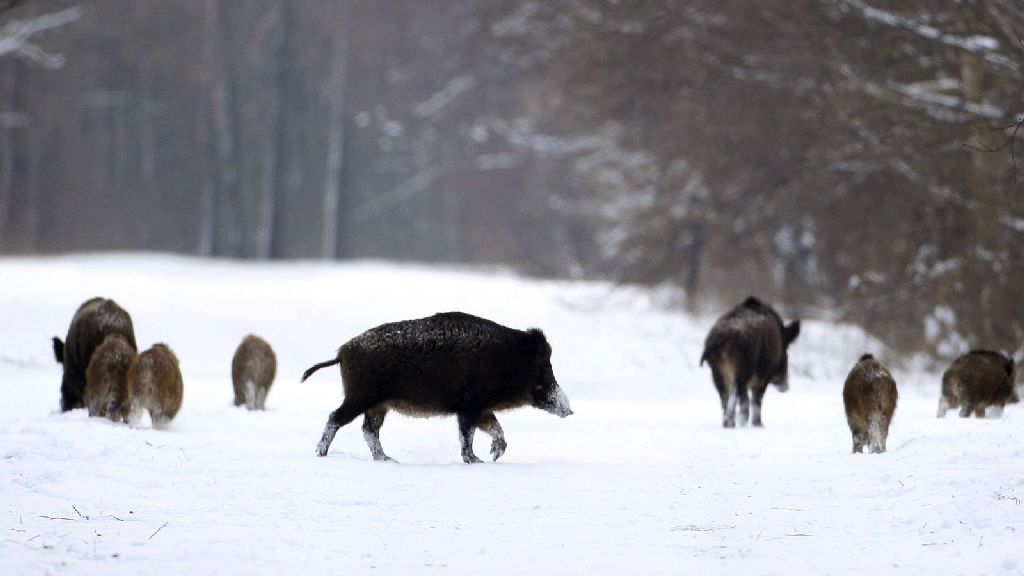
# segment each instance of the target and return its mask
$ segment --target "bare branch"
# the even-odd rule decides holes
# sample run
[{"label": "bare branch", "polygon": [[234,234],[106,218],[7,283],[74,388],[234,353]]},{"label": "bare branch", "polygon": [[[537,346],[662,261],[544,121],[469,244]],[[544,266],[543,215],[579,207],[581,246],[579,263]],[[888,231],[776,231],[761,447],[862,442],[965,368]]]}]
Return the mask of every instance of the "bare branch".
[{"label": "bare branch", "polygon": [[40,32],[59,27],[78,20],[83,15],[83,10],[77,6],[63,10],[27,19],[11,21],[0,29],[0,56],[12,53],[20,55],[37,63],[47,68],[58,68],[64,65],[64,56],[51,54],[32,42],[32,37]]}]

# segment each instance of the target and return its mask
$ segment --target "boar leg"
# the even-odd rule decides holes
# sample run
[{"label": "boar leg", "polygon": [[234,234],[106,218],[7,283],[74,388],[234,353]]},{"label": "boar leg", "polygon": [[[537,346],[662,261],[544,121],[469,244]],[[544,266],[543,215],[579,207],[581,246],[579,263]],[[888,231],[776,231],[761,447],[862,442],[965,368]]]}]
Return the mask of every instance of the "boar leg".
[{"label": "boar leg", "polygon": [[364,417],[362,428],[364,437],[369,447],[375,461],[390,461],[392,459],[384,453],[379,437],[379,431],[382,425],[388,410],[386,407],[378,406],[366,411]]},{"label": "boar leg", "polygon": [[752,418],[751,425],[755,427],[763,427],[761,416],[761,410],[763,398],[767,389],[767,385],[762,387],[757,387],[752,390],[753,401],[752,412]]},{"label": "boar leg", "polygon": [[738,415],[738,425],[745,426],[750,421],[750,396],[746,387],[742,387],[737,391],[739,408]]},{"label": "boar leg", "polygon": [[884,440],[882,428],[882,424],[878,415],[876,415],[869,418],[868,434],[869,450],[870,453],[876,454],[885,452],[884,445]]},{"label": "boar leg", "polygon": [[504,454],[507,444],[505,440],[502,428],[493,413],[488,412],[481,417],[478,423],[478,428],[491,436],[492,442],[490,452],[493,457],[493,461],[495,461]]},{"label": "boar leg", "polygon": [[726,359],[722,359],[712,365],[712,372],[715,385],[719,393],[723,411],[723,427],[730,428],[735,427],[735,411],[738,398],[737,384],[740,380],[736,376],[733,366],[730,360]]},{"label": "boar leg", "polygon": [[255,406],[256,410],[265,410],[265,403],[268,391],[268,387],[261,386],[256,388],[255,397]]},{"label": "boar leg", "polygon": [[986,416],[986,407],[983,403],[975,406],[975,417],[984,419]]},{"label": "boar leg", "polygon": [[941,418],[945,417],[947,412],[950,408],[950,404],[948,399],[944,396],[942,396],[939,401],[938,408],[937,417]]},{"label": "boar leg", "polygon": [[340,407],[330,414],[324,429],[322,437],[317,447],[317,455],[322,457],[326,455],[338,429],[354,420],[358,415],[366,411],[366,406],[362,403],[358,403],[347,397]]},{"label": "boar leg", "polygon": [[959,416],[963,418],[968,418],[974,410],[973,403],[968,401],[964,401],[959,412]]},{"label": "boar leg", "polygon": [[862,430],[853,431],[852,437],[853,439],[853,444],[852,453],[863,453],[863,449],[867,441],[867,434]]},{"label": "boar leg", "polygon": [[727,391],[724,377],[717,365],[712,365],[712,371],[713,381],[720,398],[723,414],[725,413],[727,402]]},{"label": "boar leg", "polygon": [[457,414],[462,456],[465,463],[469,464],[483,462],[473,453],[473,438],[478,422],[478,418],[471,417],[464,414]]}]

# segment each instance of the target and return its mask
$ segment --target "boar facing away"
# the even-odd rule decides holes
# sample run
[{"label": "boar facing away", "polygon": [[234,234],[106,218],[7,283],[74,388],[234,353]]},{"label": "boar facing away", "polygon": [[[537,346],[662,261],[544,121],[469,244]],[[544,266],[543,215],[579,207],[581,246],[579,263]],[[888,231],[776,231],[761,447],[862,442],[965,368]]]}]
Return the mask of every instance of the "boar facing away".
[{"label": "boar facing away", "polygon": [[154,429],[165,429],[170,421],[175,417],[182,403],[183,387],[182,378],[177,357],[167,345],[158,343],[137,356],[128,373],[125,401],[127,408],[127,422],[135,426],[140,419],[142,410],[148,410]]},{"label": "boar facing away", "polygon": [[106,336],[101,344],[94,351],[88,365],[86,373],[86,386],[84,392],[84,401],[91,417],[104,417],[116,422],[126,420],[127,414],[125,400],[127,392],[127,378],[129,370],[137,355],[135,349],[122,334],[112,333]]},{"label": "boar facing away", "polygon": [[123,335],[133,350],[137,350],[131,316],[113,300],[97,297],[84,302],[75,313],[64,342],[58,336],[52,339],[54,352],[57,362],[63,364],[63,374],[61,388],[61,410],[65,412],[77,408],[84,407],[84,392],[86,384],[86,371],[94,350],[102,343],[107,334],[115,333]]},{"label": "boar facing away", "polygon": [[375,460],[390,460],[380,444],[379,431],[389,409],[415,417],[457,415],[462,457],[465,463],[481,462],[473,451],[473,435],[478,428],[492,437],[491,453],[495,461],[503,454],[507,446],[502,429],[494,415],[498,411],[530,405],[563,417],[573,414],[567,398],[555,379],[550,361],[551,347],[539,329],[515,330],[465,313],[451,312],[420,319],[385,324],[369,330],[342,345],[335,359],[317,364],[304,372],[303,381],[321,367],[340,364],[345,398],[339,408],[330,414],[317,449],[318,456],[325,456],[338,429],[363,414],[363,435]]},{"label": "boar facing away", "polygon": [[785,326],[776,311],[752,296],[717,320],[707,337],[700,364],[706,361],[710,364],[714,384],[719,394],[723,411],[723,426],[729,428],[736,427],[735,412],[739,403],[740,423],[745,424],[750,416],[750,401],[753,400],[752,426],[762,426],[761,404],[769,383],[774,384],[780,392],[788,391],[788,346],[799,336],[800,322],[796,320]]},{"label": "boar facing away", "polygon": [[239,406],[244,404],[248,410],[264,410],[267,395],[276,375],[277,362],[275,353],[269,344],[263,339],[253,334],[249,334],[245,337],[236,350],[233,356],[231,366],[231,372],[234,391],[234,405]]},{"label": "boar facing away", "polygon": [[996,412],[1000,412],[1006,403],[1019,403],[1019,396],[1015,387],[1015,363],[1012,359],[1001,353],[987,350],[975,350],[958,357],[943,374],[937,417],[944,417],[949,409],[960,408],[960,417],[969,417],[973,412],[978,419],[986,416],[986,408],[991,406],[996,408]]},{"label": "boar facing away", "polygon": [[853,441],[853,453],[862,452],[866,444],[870,453],[885,453],[889,427],[898,401],[897,386],[890,372],[870,354],[864,354],[852,369],[845,382],[843,393],[844,406]]}]

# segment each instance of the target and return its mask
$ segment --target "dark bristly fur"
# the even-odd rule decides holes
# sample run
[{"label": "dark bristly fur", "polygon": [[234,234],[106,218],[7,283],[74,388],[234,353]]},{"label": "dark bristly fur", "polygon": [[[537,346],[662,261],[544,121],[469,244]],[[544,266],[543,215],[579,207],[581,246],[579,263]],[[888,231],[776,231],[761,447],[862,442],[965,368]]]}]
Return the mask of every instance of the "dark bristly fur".
[{"label": "dark bristly fur", "polygon": [[320,456],[325,456],[338,429],[364,413],[363,433],[375,460],[387,460],[379,441],[379,430],[388,411],[393,410],[413,416],[457,415],[463,458],[466,463],[479,462],[472,449],[473,433],[478,428],[493,437],[491,452],[495,460],[504,453],[506,442],[493,412],[528,405],[532,405],[564,417],[572,413],[565,397],[555,379],[550,362],[551,348],[541,330],[519,331],[465,313],[451,312],[420,319],[386,324],[369,330],[340,346],[336,359],[317,364],[304,372],[303,381],[320,368],[340,363],[345,398],[341,406],[330,415],[317,451]]},{"label": "dark bristly fur", "polygon": [[752,426],[762,426],[761,405],[768,384],[773,383],[782,393],[788,389],[788,346],[799,336],[800,322],[796,320],[785,326],[776,311],[753,296],[720,318],[708,334],[700,363],[708,362],[712,370],[713,381],[719,394],[723,411],[723,427],[736,427],[735,411],[739,404],[741,424],[745,424],[750,414],[750,401],[753,400]]},{"label": "dark bristly fur", "polygon": [[115,422],[125,420],[127,415],[124,409],[124,399],[126,394],[128,372],[137,355],[135,349],[122,334],[113,333],[107,335],[101,344],[94,351],[88,365],[86,373],[86,386],[84,392],[84,401],[91,417],[106,417]]},{"label": "dark bristly fur", "polygon": [[54,353],[57,361],[63,364],[63,374],[61,388],[61,411],[84,407],[84,392],[86,384],[86,370],[94,351],[103,341],[107,334],[115,333],[122,334],[133,350],[137,350],[133,327],[130,315],[113,300],[101,298],[93,298],[82,304],[75,313],[64,342],[57,337],[53,338]]},{"label": "dark bristly fur", "polygon": [[232,359],[231,370],[234,393],[234,406],[245,404],[248,410],[264,410],[266,397],[275,378],[277,365],[275,353],[269,344],[263,339],[253,334],[249,334],[245,337],[236,350]]},{"label": "dark bristly fur", "polygon": [[1006,404],[1019,402],[1019,396],[1015,387],[1015,363],[1011,358],[998,352],[986,350],[974,350],[957,358],[943,374],[938,416],[944,417],[948,409],[960,408],[960,417],[969,417],[972,413],[979,418],[984,417],[989,406],[995,406],[1001,410]]},{"label": "dark bristly fur", "polygon": [[870,453],[885,453],[889,427],[898,401],[897,386],[889,371],[870,354],[865,354],[851,370],[845,382],[843,393],[844,405],[848,423],[852,435],[853,453],[863,452],[863,448],[867,445]]},{"label": "dark bristly fur", "polygon": [[140,420],[142,410],[147,410],[150,415],[153,427],[157,429],[164,429],[176,415],[181,406],[183,391],[183,382],[177,358],[171,349],[164,344],[157,343],[147,350],[139,354],[129,370],[127,392],[125,399],[127,421],[134,425]]}]

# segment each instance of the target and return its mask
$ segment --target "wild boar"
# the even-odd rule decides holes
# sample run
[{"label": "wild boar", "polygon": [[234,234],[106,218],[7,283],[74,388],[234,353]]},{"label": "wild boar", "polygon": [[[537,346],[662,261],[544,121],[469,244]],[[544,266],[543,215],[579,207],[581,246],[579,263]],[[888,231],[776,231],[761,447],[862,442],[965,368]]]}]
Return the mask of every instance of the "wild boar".
[{"label": "wild boar", "polygon": [[58,337],[52,337],[54,352],[57,362],[63,364],[63,375],[61,387],[61,410],[65,412],[77,408],[85,407],[83,396],[86,383],[86,370],[94,350],[102,343],[106,335],[112,333],[122,334],[134,350],[137,350],[131,316],[113,300],[97,297],[84,302],[76,311],[64,342]]},{"label": "wild boar", "polygon": [[780,392],[788,391],[788,347],[799,335],[801,321],[795,320],[785,326],[775,310],[754,297],[749,298],[716,321],[706,339],[700,365],[707,361],[711,367],[714,384],[719,394],[723,412],[723,427],[734,428],[737,402],[740,409],[740,423],[745,425],[750,415],[749,403],[752,395],[753,403],[752,426],[762,427],[761,406],[768,384],[772,382]]},{"label": "wild boar", "polygon": [[263,339],[253,334],[249,334],[243,340],[234,353],[231,365],[231,372],[234,391],[234,406],[245,404],[248,410],[264,410],[266,397],[273,382],[276,374],[276,356],[270,345]]},{"label": "wild boar", "polygon": [[147,350],[139,354],[129,370],[127,392],[124,400],[128,416],[125,420],[133,425],[137,425],[141,417],[142,410],[148,410],[154,429],[165,429],[170,421],[175,417],[181,406],[183,393],[183,383],[177,357],[167,345],[158,342]]},{"label": "wild boar", "polygon": [[960,408],[959,416],[967,418],[973,413],[978,418],[985,417],[987,407],[995,407],[997,412],[1001,412],[1006,403],[1019,403],[1019,397],[1015,385],[1015,364],[1012,359],[1001,353],[987,350],[975,350],[958,357],[943,374],[937,417],[944,417],[949,409]]},{"label": "wild boar", "polygon": [[573,414],[567,397],[555,379],[551,363],[551,347],[542,331],[536,328],[523,331],[507,328],[491,321],[460,312],[448,312],[425,318],[386,324],[371,329],[341,345],[335,359],[317,364],[305,371],[303,381],[320,368],[340,363],[345,399],[330,415],[316,450],[319,456],[325,456],[338,429],[363,414],[363,433],[374,460],[390,460],[380,444],[379,431],[389,409],[415,418],[456,414],[460,434],[462,459],[467,463],[482,462],[473,452],[472,440],[477,428],[492,437],[490,453],[496,461],[508,446],[494,412],[529,405],[563,417]]},{"label": "wild boar", "polygon": [[122,334],[112,333],[107,335],[93,353],[86,371],[86,384],[84,392],[84,401],[91,417],[105,417],[117,422],[125,420],[124,399],[126,394],[128,372],[137,355],[136,350]]},{"label": "wild boar", "polygon": [[897,386],[890,372],[870,354],[864,354],[852,369],[845,382],[843,393],[844,405],[853,443],[852,453],[862,452],[866,444],[870,453],[885,453],[889,427],[898,401]]}]

